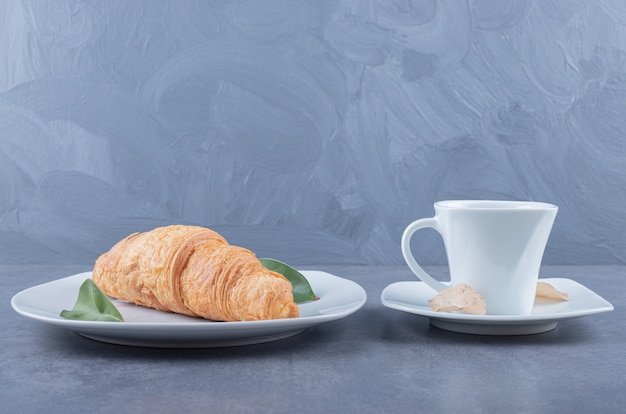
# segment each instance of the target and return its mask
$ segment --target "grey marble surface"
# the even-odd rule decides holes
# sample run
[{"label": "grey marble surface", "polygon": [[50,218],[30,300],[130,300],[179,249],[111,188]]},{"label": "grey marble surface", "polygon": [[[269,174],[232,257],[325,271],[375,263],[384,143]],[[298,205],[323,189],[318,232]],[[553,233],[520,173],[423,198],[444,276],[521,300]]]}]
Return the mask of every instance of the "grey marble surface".
[{"label": "grey marble surface", "polygon": [[[380,304],[380,292],[391,282],[414,279],[406,267],[324,266],[313,267],[359,282],[368,292],[368,301],[362,309],[348,318],[313,327],[294,337],[260,345],[214,349],[151,349],[104,344],[23,317],[11,310],[10,299],[17,292],[34,285],[87,270],[90,266],[0,265],[0,317],[2,332],[0,343],[2,381],[0,402],[3,412],[23,413],[130,412],[309,413],[453,412],[474,413],[512,412],[547,413],[596,412],[601,413],[622,412],[626,404],[626,349],[625,286],[626,267],[613,266],[543,267],[541,277],[567,277],[582,283],[615,305],[614,311],[561,322],[555,330],[540,335],[500,337],[457,334],[431,327],[425,318],[389,309]],[[439,277],[445,277],[445,268],[430,268]]]},{"label": "grey marble surface", "polygon": [[[0,0],[0,264],[67,264],[93,260],[127,234],[173,223],[206,225],[222,233],[231,243],[289,263],[387,265],[404,264],[398,242],[405,227],[415,219],[433,215],[432,202],[449,199],[513,199],[551,202],[561,208],[545,254],[545,264],[626,264],[626,221],[625,206],[626,107],[626,2],[622,0],[423,0],[417,1],[365,0],[207,0],[57,1]],[[438,239],[427,238],[417,252],[429,264],[443,264],[446,257]]]}]

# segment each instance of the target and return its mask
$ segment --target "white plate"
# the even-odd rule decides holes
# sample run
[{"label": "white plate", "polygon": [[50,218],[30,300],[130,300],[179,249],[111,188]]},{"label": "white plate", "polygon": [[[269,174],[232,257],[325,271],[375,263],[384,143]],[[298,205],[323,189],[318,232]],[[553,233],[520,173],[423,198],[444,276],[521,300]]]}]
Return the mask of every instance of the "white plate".
[{"label": "white plate", "polygon": [[381,300],[384,306],[394,309],[427,317],[432,325],[445,330],[464,333],[487,335],[521,335],[541,333],[554,329],[559,321],[613,310],[613,306],[606,300],[584,286],[570,279],[558,278],[540,279],[551,284],[560,291],[567,293],[571,298],[567,301],[555,301],[543,299],[536,299],[531,315],[475,315],[447,312],[435,312],[429,307],[428,300],[435,296],[435,291],[420,281],[409,281],[393,283],[385,288],[381,295]]},{"label": "white plate", "polygon": [[29,288],[15,295],[11,301],[14,310],[21,315],[49,324],[72,330],[85,337],[104,342],[131,346],[187,348],[194,347],[221,347],[254,344],[283,339],[301,332],[307,327],[343,318],[359,310],[366,301],[366,293],[362,287],[356,283],[321,271],[300,271],[307,279],[320,299],[299,305],[300,317],[296,318],[258,321],[228,322],[216,322],[164,312],[134,305],[120,301],[114,301],[126,322],[101,322],[68,320],[60,317],[59,313],[64,309],[72,309],[78,295],[79,288],[84,280],[91,277],[91,271],[64,278]]}]

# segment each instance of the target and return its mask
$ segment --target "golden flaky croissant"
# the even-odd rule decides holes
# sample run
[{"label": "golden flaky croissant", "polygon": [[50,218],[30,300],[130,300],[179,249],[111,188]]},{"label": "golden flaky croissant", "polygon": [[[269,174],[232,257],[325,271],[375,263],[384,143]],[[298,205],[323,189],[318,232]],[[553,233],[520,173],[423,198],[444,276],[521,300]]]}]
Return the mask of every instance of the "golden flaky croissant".
[{"label": "golden flaky croissant", "polygon": [[244,248],[231,245],[218,233],[207,228],[192,226],[175,225],[157,228],[149,232],[133,234],[120,241],[96,260],[92,276],[93,280],[104,293],[113,297],[156,309],[219,321],[261,320],[297,317],[300,311],[293,299],[291,283],[283,276],[265,268],[252,252]]}]

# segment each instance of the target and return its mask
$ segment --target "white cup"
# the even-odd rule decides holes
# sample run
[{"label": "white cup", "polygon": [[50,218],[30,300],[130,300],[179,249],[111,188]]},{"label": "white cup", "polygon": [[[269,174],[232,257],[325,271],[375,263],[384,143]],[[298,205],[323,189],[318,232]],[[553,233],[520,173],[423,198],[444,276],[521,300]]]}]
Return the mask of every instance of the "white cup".
[{"label": "white cup", "polygon": [[425,284],[439,292],[448,287],[425,272],[412,255],[410,244],[411,237],[418,229],[429,228],[435,229],[442,236],[447,256],[450,275],[450,285],[467,284],[480,292],[487,304],[487,315],[528,315],[532,310],[542,258],[558,209],[555,205],[537,202],[477,200],[451,200],[434,203],[435,216],[414,221],[404,231],[401,243],[402,253],[409,267]]}]

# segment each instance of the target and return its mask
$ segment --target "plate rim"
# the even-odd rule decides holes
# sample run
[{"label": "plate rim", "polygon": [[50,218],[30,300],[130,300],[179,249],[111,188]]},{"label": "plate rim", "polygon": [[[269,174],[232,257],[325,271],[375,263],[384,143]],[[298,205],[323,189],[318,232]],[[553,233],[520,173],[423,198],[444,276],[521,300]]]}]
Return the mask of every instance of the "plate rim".
[{"label": "plate rim", "polygon": [[[42,314],[48,310],[38,309],[40,313],[34,312],[20,302],[35,290],[45,289],[47,286],[67,282],[76,283],[76,296],[80,285],[86,277],[91,277],[92,272],[88,271],[48,281],[23,289],[12,296],[11,305],[15,312],[27,318],[46,324],[68,329],[79,333],[99,331],[101,336],[111,332],[132,331],[138,328],[156,330],[185,331],[189,333],[202,333],[210,335],[212,331],[223,333],[228,331],[237,332],[249,329],[253,335],[258,334],[262,337],[263,331],[268,329],[277,330],[281,332],[300,331],[311,326],[344,318],[356,312],[363,307],[367,300],[367,292],[355,281],[337,276],[326,271],[314,270],[300,270],[314,287],[325,280],[342,284],[344,286],[350,286],[352,294],[356,295],[357,299],[346,303],[345,306],[339,306],[340,310],[323,314],[293,318],[252,321],[220,322],[206,320],[206,324],[202,320],[190,322],[124,322],[120,323],[99,321],[81,321],[64,319],[59,316],[54,317]],[[146,308],[151,311],[161,312],[153,309]],[[298,306],[306,306],[305,303]]]}]

